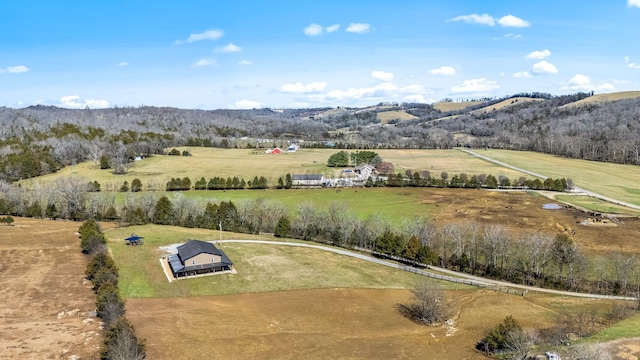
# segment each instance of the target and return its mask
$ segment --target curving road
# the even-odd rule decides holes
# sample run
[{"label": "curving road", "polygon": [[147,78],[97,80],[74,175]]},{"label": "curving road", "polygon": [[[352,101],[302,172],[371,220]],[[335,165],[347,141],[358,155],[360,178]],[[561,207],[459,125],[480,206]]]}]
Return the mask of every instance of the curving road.
[{"label": "curving road", "polygon": [[277,241],[255,240],[218,240],[210,242],[217,243],[252,243],[300,247],[317,249],[351,257],[402,270],[441,280],[459,283],[486,288],[515,288],[527,291],[586,298],[605,299],[632,301],[638,300],[633,297],[615,296],[579,293],[521,285],[479,277],[468,274],[431,266],[426,269],[449,275],[442,275],[431,271],[427,271],[373,257],[360,253],[343,249],[320,245]]},{"label": "curving road", "polygon": [[[492,163],[514,170],[534,176],[542,179],[546,179],[548,177],[525,169],[523,169],[480,154],[476,152],[466,149],[459,149],[459,150],[471,155]],[[600,194],[593,192],[587,190],[579,187],[574,187],[575,191],[591,197],[597,198],[602,200],[608,202],[619,205],[638,210],[640,210],[640,206],[604,196]]]}]

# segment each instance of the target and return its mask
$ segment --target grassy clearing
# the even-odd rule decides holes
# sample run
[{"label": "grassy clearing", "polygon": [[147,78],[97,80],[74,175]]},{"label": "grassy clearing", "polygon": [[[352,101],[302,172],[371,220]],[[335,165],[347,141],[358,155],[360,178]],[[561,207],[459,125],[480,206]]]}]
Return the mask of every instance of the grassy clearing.
[{"label": "grassy clearing", "polygon": [[623,338],[636,337],[640,337],[640,314],[636,314],[636,315],[621,321],[606,329],[600,332],[596,335],[588,339],[601,342],[613,340]]},{"label": "grassy clearing", "polygon": [[471,112],[473,114],[478,114],[485,113],[504,108],[509,106],[535,101],[535,102],[544,101],[544,99],[536,98],[520,97],[515,98],[511,98],[489,106],[487,106]]},{"label": "grassy clearing", "polygon": [[638,185],[640,181],[640,167],[633,165],[624,165],[565,158],[551,155],[532,152],[500,150],[486,150],[481,153],[491,158],[553,178],[572,178],[577,186],[605,196],[634,204],[640,206],[640,190]]},{"label": "grassy clearing", "polygon": [[560,201],[597,212],[612,214],[631,215],[635,216],[640,213],[636,210],[631,209],[604,201],[599,199],[587,196],[561,195],[556,195],[555,198]]},{"label": "grassy clearing", "polygon": [[381,112],[377,113],[377,117],[380,122],[383,123],[387,123],[392,120],[399,120],[404,121],[408,120],[417,119],[418,117],[410,114],[403,110],[401,111],[389,111]]},{"label": "grassy clearing", "polygon": [[[228,274],[184,280],[168,283],[158,260],[162,253],[157,247],[184,242],[189,239],[214,240],[219,239],[219,233],[215,231],[152,225],[113,229],[106,232],[110,247],[120,273],[120,288],[124,298],[176,297],[267,292],[300,289],[335,288],[412,288],[422,277],[399,270],[393,269],[367,262],[318,250],[274,245],[230,243],[219,245],[233,261],[238,274]],[[132,247],[124,245],[123,239],[132,232],[145,237],[144,246]],[[266,239],[245,234],[223,233],[224,239],[253,238]],[[442,283],[447,288],[464,288],[456,284]]]},{"label": "grassy clearing", "polygon": [[583,105],[591,103],[598,103],[616,101],[626,99],[630,99],[640,97],[640,91],[627,91],[623,92],[618,92],[602,94],[594,95],[578,101],[565,105],[561,107],[571,107]]},{"label": "grassy clearing", "polygon": [[483,103],[484,102],[478,101],[471,101],[467,102],[438,102],[433,104],[434,108],[443,112],[454,111],[461,110],[471,106],[476,105]]}]

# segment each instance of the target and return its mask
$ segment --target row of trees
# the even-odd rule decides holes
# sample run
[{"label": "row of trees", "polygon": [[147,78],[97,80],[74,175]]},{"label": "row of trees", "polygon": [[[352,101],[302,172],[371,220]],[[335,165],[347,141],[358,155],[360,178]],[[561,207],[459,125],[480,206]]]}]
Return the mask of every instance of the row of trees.
[{"label": "row of trees", "polygon": [[[637,257],[615,253],[587,258],[569,237],[553,237],[537,233],[512,236],[505,227],[494,225],[482,225],[472,222],[465,224],[447,224],[436,228],[432,223],[424,220],[406,221],[402,227],[392,226],[376,215],[363,220],[355,217],[345,204],[333,203],[325,210],[321,210],[309,203],[303,203],[294,208],[289,208],[278,202],[259,199],[239,203],[201,204],[195,199],[188,198],[179,192],[160,198],[154,193],[135,194],[125,193],[123,204],[117,207],[114,193],[99,193],[88,196],[80,190],[86,183],[78,181],[75,187],[73,179],[67,179],[45,189],[28,192],[19,187],[1,186],[0,213],[14,215],[36,215],[40,217],[76,219],[92,218],[136,224],[152,222],[193,227],[216,228],[222,220],[224,229],[255,233],[262,232],[273,233],[280,218],[287,217],[290,225],[288,236],[351,248],[359,248],[396,256],[404,256],[407,261],[428,262],[463,271],[528,284],[610,294],[631,294],[637,289],[640,276]],[[416,237],[421,246],[426,246],[436,257],[429,256],[427,251],[416,247],[412,236]],[[413,257],[417,250],[421,257]]]},{"label": "row of trees", "polygon": [[364,150],[350,153],[346,151],[340,151],[330,156],[327,162],[327,166],[332,167],[341,167],[356,166],[362,164],[370,164],[374,166],[378,165],[383,159],[376,153],[372,151]]},{"label": "row of trees", "polygon": [[116,360],[121,359],[140,360],[146,357],[144,341],[138,338],[132,325],[126,317],[125,301],[121,298],[118,288],[118,270],[105,245],[107,241],[94,219],[84,221],[79,230],[81,241],[81,248],[84,253],[91,255],[85,272],[86,278],[92,282],[94,291],[97,297],[96,302],[97,315],[104,321],[104,342],[100,354],[102,360]]}]

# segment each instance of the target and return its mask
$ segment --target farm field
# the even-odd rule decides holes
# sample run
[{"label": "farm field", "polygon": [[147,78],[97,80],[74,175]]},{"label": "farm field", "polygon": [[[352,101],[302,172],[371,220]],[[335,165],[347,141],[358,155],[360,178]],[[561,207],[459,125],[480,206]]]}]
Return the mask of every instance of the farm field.
[{"label": "farm field", "polygon": [[99,329],[99,319],[87,314],[95,309],[95,297],[90,284],[84,284],[84,272],[88,259],[80,251],[77,233],[79,223],[63,221],[52,221],[15,218],[14,226],[0,226],[0,291],[2,302],[0,309],[0,359],[67,359],[74,355],[78,356],[82,359],[93,359],[98,358],[99,349],[102,344],[102,335]]},{"label": "farm field", "polygon": [[[314,249],[250,243],[224,243],[218,245],[233,261],[238,275],[224,274],[218,276],[198,278],[168,283],[158,260],[164,253],[158,247],[186,242],[189,238],[208,241],[219,239],[220,233],[214,230],[190,229],[168,226],[146,225],[135,227],[108,230],[105,234],[109,240],[109,245],[119,269],[121,294],[127,298],[150,297],[173,297],[268,292],[288,290],[325,288],[396,288],[403,289],[412,288],[421,277],[414,274],[378,265],[361,260]],[[132,232],[145,237],[143,246],[135,247],[126,246],[122,240]],[[231,233],[223,233],[223,239],[258,239],[263,240],[276,239],[270,236],[255,236]],[[467,286],[449,283],[442,283],[444,287],[467,288]]]},{"label": "farm field", "polygon": [[[479,290],[466,290],[448,291],[447,296],[456,300],[456,320],[452,326],[429,327],[416,324],[401,315],[396,307],[410,299],[409,290],[377,289],[315,289],[265,293],[159,299],[130,299],[127,304],[129,317],[134,323],[139,334],[147,339],[149,358],[176,358],[188,359],[209,358],[248,359],[401,359],[487,359],[473,347],[486,331],[511,313],[526,327],[546,327],[552,324],[555,312],[553,308],[541,306],[533,297],[524,297]],[[563,306],[590,305],[582,300],[562,299]]]},{"label": "farm field", "polygon": [[[339,177],[341,169],[326,167],[326,162],[331,155],[342,150],[336,149],[310,149],[304,148],[294,153],[287,152],[277,155],[264,154],[263,150],[245,149],[227,149],[192,147],[179,147],[179,151],[187,150],[193,155],[188,157],[179,156],[157,155],[135,162],[127,175],[116,175],[110,170],[100,170],[99,166],[90,161],[66,167],[55,173],[32,179],[22,180],[21,185],[29,187],[38,183],[47,183],[61,177],[77,176],[90,181],[98,181],[106,189],[111,182],[118,190],[125,180],[130,183],[135,178],[139,178],[143,184],[143,189],[154,188],[158,190],[164,189],[167,182],[173,177],[189,177],[193,183],[203,177],[207,180],[215,176],[226,177],[237,176],[249,181],[255,176],[265,176],[272,186],[276,185],[277,179],[287,173],[296,174],[322,173],[327,177]],[[470,155],[454,150],[406,150],[375,150],[384,160],[394,164],[397,172],[404,172],[404,170],[420,171],[429,170],[433,176],[440,176],[442,171],[447,171],[451,176],[463,172],[469,175],[485,173],[497,176],[504,175],[512,179],[524,175],[518,172],[485,162]]]},{"label": "farm field", "polygon": [[617,199],[640,206],[640,167],[633,165],[627,165],[571,159],[545,154],[531,152],[499,150],[481,150],[482,155],[553,178],[570,178],[574,180],[576,186],[598,193],[611,198]]}]

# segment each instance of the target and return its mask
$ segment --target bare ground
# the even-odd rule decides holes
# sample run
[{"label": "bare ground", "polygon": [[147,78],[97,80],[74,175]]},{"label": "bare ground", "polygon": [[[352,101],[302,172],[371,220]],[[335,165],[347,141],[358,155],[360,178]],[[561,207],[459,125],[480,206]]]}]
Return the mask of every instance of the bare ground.
[{"label": "bare ground", "polygon": [[13,226],[0,226],[0,298],[2,302],[0,309],[0,359],[69,359],[74,355],[82,359],[96,359],[102,340],[98,319],[89,317],[87,312],[95,310],[95,297],[89,285],[83,282],[87,258],[79,251],[79,237],[75,234],[80,224],[72,222],[36,220],[17,218]]}]

